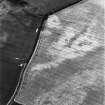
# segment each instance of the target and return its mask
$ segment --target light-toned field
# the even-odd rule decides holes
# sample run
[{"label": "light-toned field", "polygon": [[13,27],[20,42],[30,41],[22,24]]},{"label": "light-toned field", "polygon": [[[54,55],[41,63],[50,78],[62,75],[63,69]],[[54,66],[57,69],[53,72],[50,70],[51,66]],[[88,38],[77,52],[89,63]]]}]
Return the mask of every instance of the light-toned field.
[{"label": "light-toned field", "polygon": [[[104,49],[104,36],[105,32],[104,15],[104,11],[100,6],[93,3],[84,3],[73,7],[69,7],[49,17],[45,24],[45,30],[42,31],[40,37],[39,44],[37,50],[37,55],[35,50],[33,57],[32,55],[32,58],[29,67],[27,67],[27,77],[24,75],[23,85],[22,85],[19,93],[16,99],[22,103],[26,103],[28,105],[104,105]],[[36,54],[37,56],[34,55]]]}]

